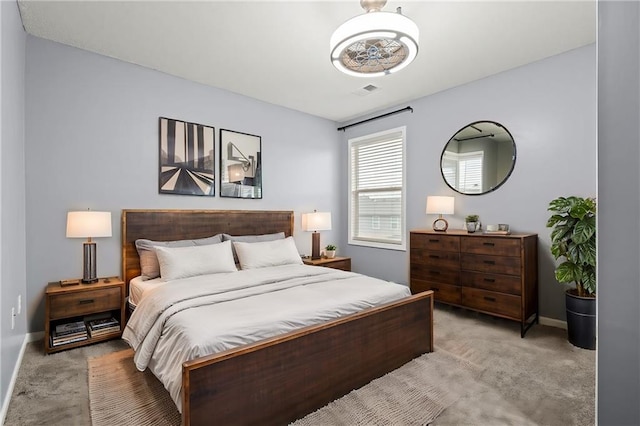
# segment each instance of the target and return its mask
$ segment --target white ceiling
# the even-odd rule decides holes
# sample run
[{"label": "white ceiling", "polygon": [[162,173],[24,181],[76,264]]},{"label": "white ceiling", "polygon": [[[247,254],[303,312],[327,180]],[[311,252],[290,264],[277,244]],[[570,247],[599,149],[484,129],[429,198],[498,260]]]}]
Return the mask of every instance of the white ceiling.
[{"label": "white ceiling", "polygon": [[[384,10],[393,11],[401,5],[403,14],[416,22],[420,30],[420,46],[417,60],[399,73],[379,78],[360,78],[343,75],[332,66],[329,59],[329,40],[332,33],[341,23],[363,12],[357,0],[331,1],[90,1],[44,1],[18,0],[24,27],[29,34],[84,49],[282,106],[340,122],[431,94],[595,42],[596,32],[596,1],[467,1],[389,1]],[[380,89],[362,97],[362,88],[371,83]]]}]

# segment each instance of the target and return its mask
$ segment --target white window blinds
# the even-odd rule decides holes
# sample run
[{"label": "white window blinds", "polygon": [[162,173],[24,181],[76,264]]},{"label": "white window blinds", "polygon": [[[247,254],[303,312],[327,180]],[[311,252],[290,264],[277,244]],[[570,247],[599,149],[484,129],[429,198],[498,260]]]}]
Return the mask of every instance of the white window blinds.
[{"label": "white window blinds", "polygon": [[405,159],[404,149],[405,143],[405,127],[349,140],[349,188],[350,192],[349,207],[349,244],[404,250],[406,246],[405,237]]}]

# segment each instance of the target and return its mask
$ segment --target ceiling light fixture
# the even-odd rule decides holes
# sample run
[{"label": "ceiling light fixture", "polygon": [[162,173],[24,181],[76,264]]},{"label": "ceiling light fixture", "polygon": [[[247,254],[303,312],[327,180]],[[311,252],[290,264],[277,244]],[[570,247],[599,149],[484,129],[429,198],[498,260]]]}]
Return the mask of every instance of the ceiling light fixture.
[{"label": "ceiling light fixture", "polygon": [[413,21],[401,14],[401,8],[397,7],[397,13],[380,11],[386,4],[387,0],[360,0],[361,6],[367,13],[355,17],[347,21],[335,30],[330,40],[331,59],[334,66],[339,70],[349,75],[361,77],[377,77],[396,72],[404,68],[414,60],[418,52],[419,29]]}]

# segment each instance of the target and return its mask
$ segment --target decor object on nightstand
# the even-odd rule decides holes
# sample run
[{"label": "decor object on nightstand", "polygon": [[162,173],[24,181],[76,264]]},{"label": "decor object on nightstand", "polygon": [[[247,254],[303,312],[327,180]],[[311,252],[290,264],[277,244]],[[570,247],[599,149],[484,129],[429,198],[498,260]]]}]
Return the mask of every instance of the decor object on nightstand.
[{"label": "decor object on nightstand", "polygon": [[331,259],[335,257],[337,248],[336,245],[330,244],[328,244],[325,248],[325,257]]},{"label": "decor object on nightstand", "polygon": [[331,222],[331,212],[318,212],[314,210],[314,212],[302,214],[302,229],[305,231],[312,231],[312,250],[311,259],[313,260],[321,258],[320,253],[320,236],[318,231],[331,230],[332,225]]},{"label": "decor object on nightstand", "polygon": [[93,283],[98,281],[96,270],[96,243],[92,241],[92,238],[112,236],[111,217],[111,212],[90,211],[76,211],[68,212],[67,219],[66,237],[71,238],[89,238],[83,245],[83,274],[82,283]]},{"label": "decor object on nightstand", "polygon": [[573,345],[586,349],[595,349],[596,344],[596,202],[594,198],[571,197],[560,197],[550,202],[548,210],[554,213],[547,222],[547,227],[552,228],[551,237],[551,252],[555,259],[564,258],[563,262],[555,268],[555,278],[560,283],[575,283],[575,288],[567,289],[565,293],[568,339]]},{"label": "decor object on nightstand", "polygon": [[379,77],[396,72],[404,68],[414,60],[418,52],[419,28],[412,20],[402,15],[400,6],[396,12],[381,12],[387,1],[383,0],[360,0],[360,5],[367,13],[355,17],[347,21],[337,28],[331,36],[330,43],[331,61],[338,70],[349,75],[359,77]]},{"label": "decor object on nightstand", "polygon": [[438,214],[439,216],[433,223],[433,231],[446,231],[448,227],[448,222],[443,217],[444,214],[454,214],[454,206],[455,198],[448,196],[428,196],[426,206],[426,214]]},{"label": "decor object on nightstand", "polygon": [[470,233],[474,233],[476,231],[480,229],[479,215],[471,214],[473,215],[467,215],[465,219],[465,226],[466,230]]}]

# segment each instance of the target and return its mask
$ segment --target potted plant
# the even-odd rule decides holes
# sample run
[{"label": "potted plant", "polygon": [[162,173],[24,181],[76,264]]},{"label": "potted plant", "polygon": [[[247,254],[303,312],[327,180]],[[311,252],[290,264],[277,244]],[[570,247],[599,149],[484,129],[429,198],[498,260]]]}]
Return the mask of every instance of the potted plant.
[{"label": "potted plant", "polygon": [[550,202],[548,210],[553,212],[547,223],[547,227],[552,228],[551,237],[551,252],[555,259],[564,259],[555,269],[555,278],[560,283],[575,283],[575,288],[569,288],[565,293],[568,335],[569,340],[573,345],[587,349],[595,349],[596,338],[596,205],[595,198],[569,197],[560,197]]},{"label": "potted plant", "polygon": [[474,214],[470,215],[467,215],[465,219],[465,226],[468,232],[472,233],[479,229],[479,216]]},{"label": "potted plant", "polygon": [[330,244],[328,244],[325,248],[325,256],[328,258],[334,258],[336,254],[336,249],[337,249],[336,245]]}]

